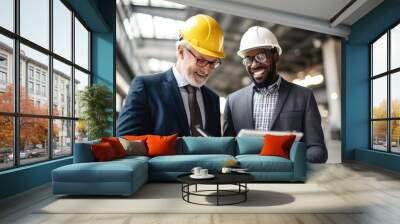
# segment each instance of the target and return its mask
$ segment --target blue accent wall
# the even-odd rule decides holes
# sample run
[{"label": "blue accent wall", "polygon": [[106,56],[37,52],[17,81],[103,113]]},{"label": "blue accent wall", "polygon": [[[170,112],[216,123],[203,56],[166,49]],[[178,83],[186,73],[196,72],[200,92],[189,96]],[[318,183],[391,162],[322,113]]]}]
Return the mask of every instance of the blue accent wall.
[{"label": "blue accent wall", "polygon": [[369,44],[381,34],[393,25],[400,22],[400,0],[386,0],[351,27],[351,34],[348,40],[343,40],[342,44],[343,48],[342,61],[342,92],[345,97],[342,102],[343,108],[343,117],[342,160],[355,160],[393,170],[399,170],[400,157],[370,150],[369,147],[370,136],[369,111],[370,100],[369,95],[369,77],[370,73],[369,68]]},{"label": "blue accent wall", "polygon": [[51,171],[56,168],[62,166],[67,165],[72,163],[72,159],[70,156],[69,158],[59,159],[60,160],[47,161],[43,163],[35,164],[1,172],[0,175],[1,190],[0,191],[0,199],[22,192],[38,186],[42,185],[51,181]]},{"label": "blue accent wall", "polygon": [[[92,48],[91,55],[91,60],[92,82],[106,84],[114,94],[114,108],[109,108],[115,112],[115,91],[116,87],[115,80],[115,51],[116,33],[115,29],[116,13],[116,4],[114,0],[66,0],[83,21],[89,28],[92,34],[91,39]],[[8,170],[0,172],[0,199],[16,194],[47,183],[51,180],[51,171],[56,168],[62,166],[72,163],[72,157],[62,159],[49,161]],[[113,127],[110,127],[110,131],[115,132],[115,116],[113,119]]]}]

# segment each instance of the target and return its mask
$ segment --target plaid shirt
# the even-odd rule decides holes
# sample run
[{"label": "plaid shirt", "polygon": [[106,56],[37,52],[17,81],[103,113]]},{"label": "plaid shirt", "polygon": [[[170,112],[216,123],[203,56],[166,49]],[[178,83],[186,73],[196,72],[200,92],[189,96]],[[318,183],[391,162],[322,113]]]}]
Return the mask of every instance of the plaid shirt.
[{"label": "plaid shirt", "polygon": [[278,98],[278,92],[281,81],[281,77],[279,76],[277,81],[266,88],[266,87],[262,88],[258,88],[254,87],[253,103],[253,118],[255,130],[260,130],[267,131],[269,130],[269,126],[271,122],[274,111]]}]

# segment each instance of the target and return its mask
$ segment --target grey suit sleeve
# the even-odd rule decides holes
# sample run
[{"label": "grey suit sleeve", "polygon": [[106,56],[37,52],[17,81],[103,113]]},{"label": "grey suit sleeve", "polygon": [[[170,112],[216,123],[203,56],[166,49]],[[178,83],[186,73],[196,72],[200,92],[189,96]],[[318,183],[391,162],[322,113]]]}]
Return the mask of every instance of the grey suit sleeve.
[{"label": "grey suit sleeve", "polygon": [[229,96],[226,101],[226,103],[224,113],[223,131],[223,136],[236,136],[236,134],[234,130],[232,118],[231,116],[231,112],[229,104]]},{"label": "grey suit sleeve", "polygon": [[150,133],[149,127],[151,123],[150,120],[150,113],[147,100],[147,96],[145,87],[142,77],[137,77],[132,83],[130,87],[128,95],[126,99],[125,104],[121,112],[117,121],[117,125],[116,132],[117,136],[130,135],[138,135]]},{"label": "grey suit sleeve", "polygon": [[305,113],[304,128],[304,141],[307,146],[307,151],[306,155],[308,162],[315,163],[322,163],[326,162],[328,156],[327,151],[324,140],[324,137],[321,125],[321,117],[317,105],[314,95],[310,92],[307,100],[307,104]]}]

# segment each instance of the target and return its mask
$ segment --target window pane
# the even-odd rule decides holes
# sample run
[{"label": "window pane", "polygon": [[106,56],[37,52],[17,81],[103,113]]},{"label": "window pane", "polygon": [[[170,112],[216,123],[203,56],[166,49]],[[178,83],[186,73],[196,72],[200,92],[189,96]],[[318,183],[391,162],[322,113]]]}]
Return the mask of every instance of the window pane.
[{"label": "window pane", "polygon": [[72,121],[70,120],[53,120],[53,157],[59,157],[72,154]]},{"label": "window pane", "polygon": [[67,117],[72,117],[72,83],[71,66],[65,64],[59,61],[54,59],[53,62],[53,92],[52,90],[53,98],[53,115]]},{"label": "window pane", "polygon": [[86,29],[76,17],[75,19],[75,63],[86,69],[89,69],[89,48],[89,33]]},{"label": "window pane", "polygon": [[20,164],[25,164],[37,162],[43,160],[49,159],[48,150],[48,119],[40,118],[21,117],[20,120]]},{"label": "window pane", "polygon": [[81,70],[75,69],[75,117],[79,117],[81,113],[81,109],[79,105],[80,101],[80,94],[85,88],[85,87],[89,85],[89,75],[80,71]]},{"label": "window pane", "polygon": [[373,57],[372,55],[373,76],[387,71],[387,33],[380,38],[373,44],[373,53],[372,51]]},{"label": "window pane", "polygon": [[22,36],[42,46],[43,47],[48,48],[49,42],[49,0],[34,0],[36,1],[28,0],[20,0],[20,31]]},{"label": "window pane", "polygon": [[395,120],[391,121],[391,151],[393,152],[400,153],[400,120]]},{"label": "window pane", "polygon": [[387,121],[373,121],[372,124],[372,129],[373,135],[372,133],[373,145],[373,149],[381,150],[383,151],[387,151]]},{"label": "window pane", "polygon": [[21,83],[20,94],[20,107],[21,113],[30,114],[35,114],[48,115],[48,106],[49,102],[48,91],[48,56],[37,51],[22,44],[21,43],[21,48],[20,79]]},{"label": "window pane", "polygon": [[14,86],[13,63],[13,40],[2,35],[0,35],[0,111],[5,112],[14,112]]},{"label": "window pane", "polygon": [[373,91],[372,95],[373,99],[372,98],[373,110],[373,114],[372,118],[387,118],[387,77],[385,76],[380,78],[373,80]]},{"label": "window pane", "polygon": [[1,8],[0,17],[0,26],[7,29],[11,31],[14,31],[13,26],[14,8],[13,10],[13,0],[1,0],[0,3],[0,10]]},{"label": "window pane", "polygon": [[75,121],[75,143],[88,141],[88,132],[86,122],[83,120],[78,120],[80,121]]},{"label": "window pane", "polygon": [[400,67],[400,24],[391,30],[391,69],[394,69]]},{"label": "window pane", "polygon": [[53,10],[54,8],[53,15],[54,18],[53,23],[53,51],[58,54],[70,60],[71,60],[71,53],[72,45],[71,41],[72,35],[72,23],[71,25],[72,12],[59,0],[53,0]]},{"label": "window pane", "polygon": [[14,163],[13,148],[13,118],[9,116],[0,116],[0,166],[0,170],[5,168],[12,167]]},{"label": "window pane", "polygon": [[399,88],[400,84],[400,72],[396,73],[391,75],[391,116],[393,117],[400,118],[400,92],[398,88]]}]

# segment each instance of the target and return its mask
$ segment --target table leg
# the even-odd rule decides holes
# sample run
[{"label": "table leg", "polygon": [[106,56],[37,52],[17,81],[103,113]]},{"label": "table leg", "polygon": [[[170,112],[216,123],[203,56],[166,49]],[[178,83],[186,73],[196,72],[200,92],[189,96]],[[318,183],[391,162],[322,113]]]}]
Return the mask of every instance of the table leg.
[{"label": "table leg", "polygon": [[247,201],[247,191],[248,193],[247,185],[247,181],[245,184],[245,201]]},{"label": "table leg", "polygon": [[219,184],[217,184],[217,206],[219,206]]}]

